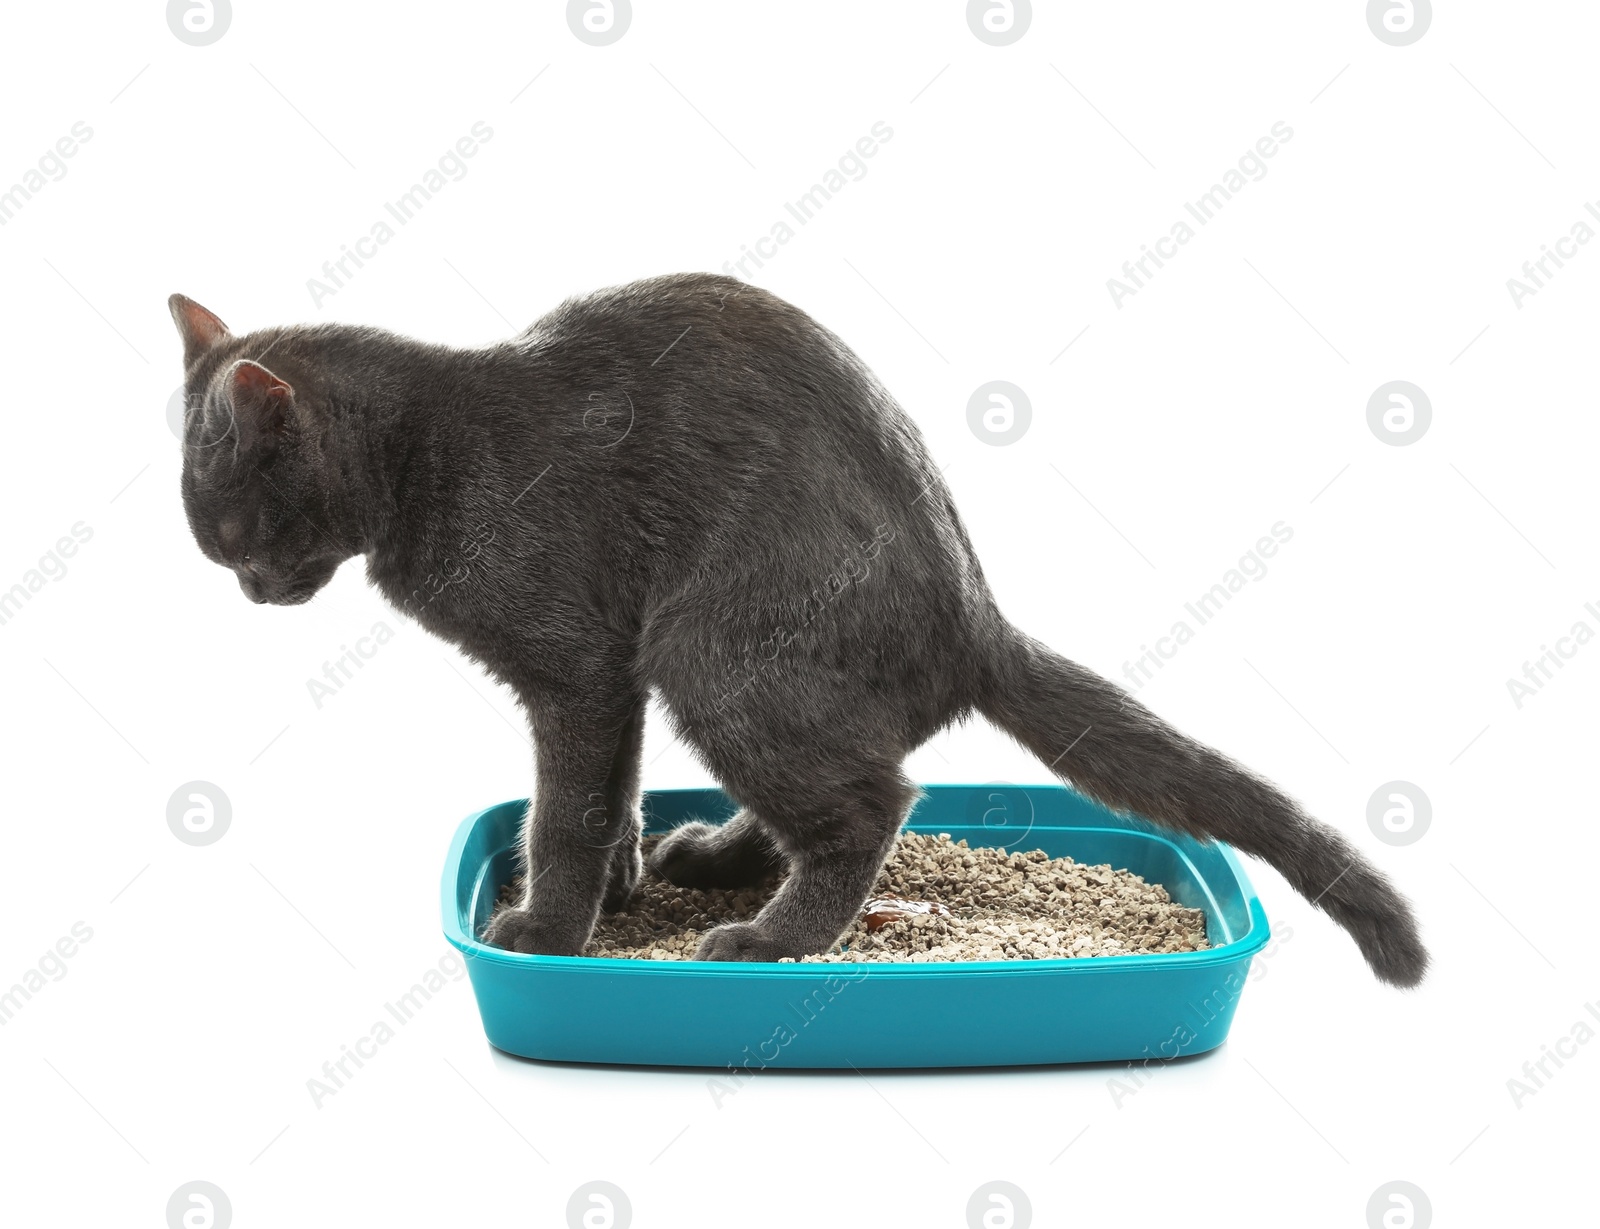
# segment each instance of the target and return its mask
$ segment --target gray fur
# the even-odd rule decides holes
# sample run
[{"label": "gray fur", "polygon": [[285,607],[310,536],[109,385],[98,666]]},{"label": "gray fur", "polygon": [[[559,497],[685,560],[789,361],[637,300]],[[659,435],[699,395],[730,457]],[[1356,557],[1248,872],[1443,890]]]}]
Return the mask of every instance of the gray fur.
[{"label": "gray fur", "polygon": [[519,952],[576,954],[603,909],[621,906],[639,878],[639,758],[646,697],[658,695],[680,734],[743,811],[722,831],[694,824],[671,833],[654,852],[655,867],[676,883],[733,886],[787,867],[785,885],[753,921],[719,926],[701,944],[702,959],[772,960],[826,949],[857,913],[916,794],[901,762],[940,728],[982,712],[1092,798],[1197,836],[1224,839],[1268,861],[1352,934],[1378,977],[1402,986],[1418,982],[1428,962],[1407,903],[1351,845],[1260,778],[1172,729],[1116,687],[1014,630],[999,613],[947,489],[909,418],[843,342],[791,305],[736,280],[701,274],[655,278],[569,301],[510,341],[461,351],[349,325],[290,326],[235,337],[206,309],[174,295],[191,399],[182,494],[201,551],[234,570],[253,601],[306,601],[347,557],[365,555],[368,578],[392,602],[481,663],[520,697],[535,737],[537,790],[522,836],[530,888],[517,909],[500,914],[486,939]]}]

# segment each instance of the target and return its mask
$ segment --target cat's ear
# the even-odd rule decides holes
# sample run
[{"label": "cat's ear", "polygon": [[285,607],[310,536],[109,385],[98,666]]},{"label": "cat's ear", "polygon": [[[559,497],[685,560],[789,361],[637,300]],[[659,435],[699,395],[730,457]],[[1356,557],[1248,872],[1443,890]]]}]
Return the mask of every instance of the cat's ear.
[{"label": "cat's ear", "polygon": [[180,294],[175,294],[169,297],[169,308],[183,340],[185,368],[191,366],[195,360],[216,345],[231,337],[228,328],[216,315],[197,303]]},{"label": "cat's ear", "polygon": [[241,452],[275,447],[296,410],[292,387],[260,364],[250,360],[241,360],[233,365],[227,377],[233,416],[238,432],[238,445]]}]

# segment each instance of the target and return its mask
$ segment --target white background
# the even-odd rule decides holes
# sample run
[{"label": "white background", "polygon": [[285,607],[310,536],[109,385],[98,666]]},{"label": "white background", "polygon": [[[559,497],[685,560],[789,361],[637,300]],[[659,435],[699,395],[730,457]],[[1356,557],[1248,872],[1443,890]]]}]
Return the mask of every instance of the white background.
[{"label": "white background", "polygon": [[[1408,48],[1376,39],[1359,4],[1040,5],[1024,38],[993,48],[970,32],[961,3],[638,5],[620,42],[592,48],[569,32],[562,5],[365,6],[238,1],[226,36],[197,48],[170,33],[159,5],[15,6],[6,15],[0,186],[16,181],[80,119],[94,136],[0,231],[6,422],[0,493],[0,589],[19,582],[77,521],[94,536],[0,631],[7,813],[0,881],[0,987],[18,978],[80,920],[94,936],[0,1031],[5,1208],[16,1224],[159,1225],[178,1185],[203,1178],[228,1193],[235,1225],[559,1224],[578,1184],[604,1178],[628,1192],[636,1225],[962,1224],[974,1188],[998,1177],[1028,1192],[1035,1224],[1364,1226],[1372,1192],[1398,1178],[1424,1189],[1438,1225],[1563,1224],[1591,1166],[1600,1045],[1588,1044],[1519,1108],[1506,1085],[1596,1001],[1592,758],[1600,647],[1586,647],[1519,709],[1505,684],[1600,600],[1592,530],[1596,244],[1518,306],[1505,286],[1599,196],[1593,6],[1453,4]],[[913,414],[946,474],[1004,610],[1023,628],[1113,678],[1279,520],[1294,539],[1139,695],[1167,717],[1274,778],[1391,872],[1417,904],[1436,965],[1417,992],[1379,987],[1346,937],[1261,864],[1250,870],[1282,941],[1249,987],[1223,1050],[1164,1070],[1118,1105],[1113,1067],[961,1073],[764,1075],[718,1108],[703,1073],[535,1065],[488,1049],[466,983],[452,983],[337,1095],[315,1108],[305,1083],[442,956],[436,880],[453,825],[468,811],[530,790],[530,750],[509,694],[381,603],[354,562],[307,608],[253,607],[191,544],[178,499],[179,449],[164,414],[182,372],[165,296],[186,292],[240,330],[299,320],[350,320],[462,346],[506,336],[571,294],[664,271],[723,269],[880,119],[894,137],[753,280],[805,308],[853,345]],[[480,119],[495,135],[447,188],[336,295],[315,304],[306,284]],[[1294,138],[1142,291],[1115,307],[1105,285],[1280,120]],[[1046,780],[1044,768],[985,725],[939,737],[909,767],[924,781]],[[992,448],[967,428],[968,395],[994,378],[1026,390],[1034,421],[1017,444]],[[1434,420],[1419,443],[1395,448],[1367,427],[1368,395],[1395,378],[1427,390]],[[167,829],[168,797],[195,778],[220,785],[234,810],[223,840],[194,849]],[[1432,799],[1433,826],[1415,845],[1390,847],[1367,828],[1368,797],[1399,778]],[[396,636],[319,710],[306,680],[380,621]],[[652,719],[646,786],[701,785],[707,776]]]}]

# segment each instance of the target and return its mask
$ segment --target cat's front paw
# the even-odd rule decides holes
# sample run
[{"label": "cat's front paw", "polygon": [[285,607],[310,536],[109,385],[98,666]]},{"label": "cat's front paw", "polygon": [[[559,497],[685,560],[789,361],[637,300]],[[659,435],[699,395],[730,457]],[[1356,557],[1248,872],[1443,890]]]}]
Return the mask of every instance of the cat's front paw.
[{"label": "cat's front paw", "polygon": [[607,885],[601,908],[608,913],[619,912],[626,906],[634,891],[641,876],[643,863],[637,844],[619,844],[613,848],[608,867]]},{"label": "cat's front paw", "polygon": [[791,950],[763,927],[753,922],[726,923],[709,931],[702,940],[694,956],[694,960],[727,961],[776,961],[782,958],[800,954]]},{"label": "cat's front paw", "polygon": [[574,937],[524,911],[504,909],[491,919],[484,932],[483,941],[492,946],[523,954],[562,955],[578,955],[587,939]]}]

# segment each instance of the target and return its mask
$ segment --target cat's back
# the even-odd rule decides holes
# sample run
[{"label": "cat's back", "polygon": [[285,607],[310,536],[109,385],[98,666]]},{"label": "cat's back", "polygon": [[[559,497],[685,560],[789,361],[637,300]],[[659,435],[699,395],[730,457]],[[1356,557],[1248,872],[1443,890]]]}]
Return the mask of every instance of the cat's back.
[{"label": "cat's back", "polygon": [[628,389],[637,406],[653,405],[659,425],[680,427],[717,444],[731,444],[741,437],[761,448],[815,454],[839,452],[859,457],[861,447],[882,455],[889,469],[923,474],[925,456],[920,436],[888,391],[845,342],[797,306],[764,289],[715,273],[680,273],[649,278],[571,298],[530,326],[517,340],[545,372],[558,378],[569,392],[585,395],[605,386]]},{"label": "cat's back", "polygon": [[608,462],[640,461],[664,483],[694,483],[698,474],[715,473],[730,507],[759,501],[815,523],[818,507],[832,506],[855,523],[880,515],[886,505],[903,507],[938,485],[938,476],[918,429],[879,380],[846,343],[800,308],[764,289],[715,273],[682,273],[648,278],[569,299],[528,328],[517,343],[571,409],[560,420],[598,419],[591,406],[623,402],[604,422],[627,421],[626,437],[608,450]]},{"label": "cat's back", "polygon": [[588,352],[605,349],[617,360],[645,358],[658,377],[669,381],[684,365],[663,362],[682,345],[682,358],[703,354],[709,344],[763,347],[775,354],[815,332],[827,332],[803,311],[767,290],[720,274],[688,272],[655,276],[571,297],[528,327],[519,339],[540,350],[579,348]]}]

